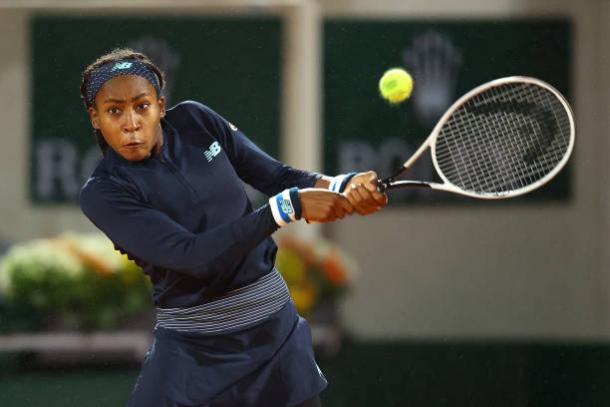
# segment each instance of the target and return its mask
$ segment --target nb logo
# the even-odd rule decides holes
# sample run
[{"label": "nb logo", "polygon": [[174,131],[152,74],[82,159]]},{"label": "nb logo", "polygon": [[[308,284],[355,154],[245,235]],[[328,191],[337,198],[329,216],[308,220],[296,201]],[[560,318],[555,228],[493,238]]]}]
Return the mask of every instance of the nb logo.
[{"label": "nb logo", "polygon": [[221,151],[221,149],[220,145],[217,141],[213,143],[212,143],[208,149],[204,151],[204,154],[208,162],[211,162],[213,158],[217,156]]},{"label": "nb logo", "polygon": [[112,69],[112,71],[118,70],[122,70],[130,68],[132,65],[132,63],[130,62],[117,62]]},{"label": "nb logo", "polygon": [[281,208],[283,212],[289,215],[293,213],[294,211],[292,206],[291,201],[287,200],[282,200],[281,203]]}]

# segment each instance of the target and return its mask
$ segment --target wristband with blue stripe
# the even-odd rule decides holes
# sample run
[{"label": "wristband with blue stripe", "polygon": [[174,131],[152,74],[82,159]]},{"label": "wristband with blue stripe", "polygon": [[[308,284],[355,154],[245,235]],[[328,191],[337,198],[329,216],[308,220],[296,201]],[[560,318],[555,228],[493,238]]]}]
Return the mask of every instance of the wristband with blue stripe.
[{"label": "wristband with blue stripe", "polygon": [[329,186],[329,190],[334,192],[343,193],[348,183],[357,173],[352,171],[351,173],[339,175],[332,178]]},{"label": "wristband with blue stripe", "polygon": [[279,226],[282,227],[301,218],[302,209],[299,195],[298,188],[294,187],[294,188],[287,189],[269,199],[269,203],[274,219]]},{"label": "wristband with blue stripe", "polygon": [[292,205],[294,209],[295,215],[296,220],[300,220],[302,215],[302,209],[298,187],[293,187],[289,189],[289,194]]}]

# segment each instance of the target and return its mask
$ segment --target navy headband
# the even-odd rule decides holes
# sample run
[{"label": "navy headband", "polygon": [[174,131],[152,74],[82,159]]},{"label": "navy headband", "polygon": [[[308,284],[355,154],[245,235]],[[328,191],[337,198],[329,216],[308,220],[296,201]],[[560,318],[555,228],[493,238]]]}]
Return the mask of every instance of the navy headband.
[{"label": "navy headband", "polygon": [[91,74],[86,90],[86,102],[89,107],[93,105],[97,94],[103,85],[108,81],[119,75],[136,75],[145,78],[152,84],[156,91],[158,96],[160,96],[160,88],[159,79],[153,70],[145,63],[136,59],[126,59],[128,60],[114,61],[105,64],[94,70]]}]

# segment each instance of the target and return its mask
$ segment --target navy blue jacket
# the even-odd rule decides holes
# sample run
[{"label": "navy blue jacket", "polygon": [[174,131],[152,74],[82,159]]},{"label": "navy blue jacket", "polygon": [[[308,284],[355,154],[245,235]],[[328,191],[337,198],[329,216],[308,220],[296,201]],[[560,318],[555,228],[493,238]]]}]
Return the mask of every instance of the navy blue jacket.
[{"label": "navy blue jacket", "polygon": [[160,152],[145,160],[133,162],[124,159],[110,148],[81,191],[80,204],[85,215],[112,240],[116,247],[134,259],[151,278],[154,286],[154,304],[160,307],[187,307],[202,304],[232,289],[246,285],[272,270],[277,248],[270,236],[278,227],[267,204],[254,211],[242,184],[242,180],[270,196],[294,186],[304,188],[313,186],[320,175],[292,168],[270,157],[256,146],[240,131],[208,107],[197,102],[187,101],[170,108],[162,122],[164,142]]}]

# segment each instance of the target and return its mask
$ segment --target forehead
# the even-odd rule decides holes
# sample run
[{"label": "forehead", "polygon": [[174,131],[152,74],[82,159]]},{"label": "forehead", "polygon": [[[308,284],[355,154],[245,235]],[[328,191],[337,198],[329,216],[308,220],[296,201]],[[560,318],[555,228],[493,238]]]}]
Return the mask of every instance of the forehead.
[{"label": "forehead", "polygon": [[145,93],[152,95],[156,95],[156,91],[152,84],[146,79],[140,76],[134,75],[119,75],[107,81],[100,89],[96,96],[97,102],[102,102],[107,99],[129,100],[136,96]]}]

